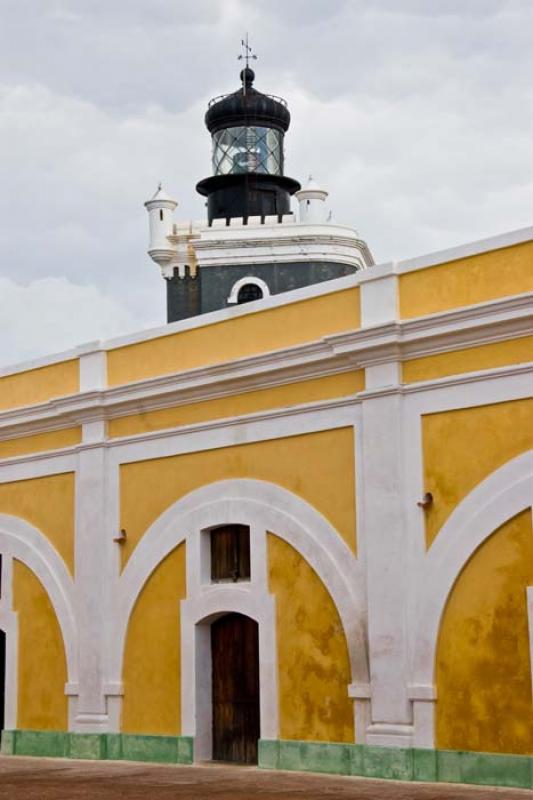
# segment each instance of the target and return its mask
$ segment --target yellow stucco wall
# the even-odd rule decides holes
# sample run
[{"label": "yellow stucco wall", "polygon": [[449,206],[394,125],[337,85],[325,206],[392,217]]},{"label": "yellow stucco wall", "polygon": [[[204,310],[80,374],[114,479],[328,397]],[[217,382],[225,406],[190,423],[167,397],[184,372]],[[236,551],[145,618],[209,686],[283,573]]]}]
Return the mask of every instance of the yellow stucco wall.
[{"label": "yellow stucco wall", "polygon": [[77,359],[74,359],[11,375],[0,377],[0,410],[41,403],[56,397],[75,393],[79,391],[79,368]]},{"label": "yellow stucco wall", "polygon": [[0,441],[0,459],[24,455],[32,453],[58,449],[76,445],[81,442],[81,427],[74,427],[60,430],[37,434],[8,440]]},{"label": "yellow stucco wall", "polygon": [[252,313],[150,340],[118,348],[108,351],[108,382],[110,386],[136,381],[146,378],[209,365],[316,340],[327,335],[360,327],[360,307],[358,286],[338,292]]},{"label": "yellow stucco wall", "polygon": [[424,469],[424,490],[433,493],[434,503],[426,512],[426,540],[428,547],[457,504],[482,480],[509,460],[533,447],[533,399],[527,399],[425,415],[422,419]]},{"label": "yellow stucco wall", "polygon": [[531,511],[527,510],[516,516],[501,527],[482,545],[462,571],[453,589],[445,610],[440,631],[436,668],[436,677],[438,698],[436,710],[436,746],[444,749],[512,753],[533,753],[533,715],[526,592],[526,587],[533,584],[533,537]]},{"label": "yellow stucco wall", "polygon": [[13,606],[18,615],[18,694],[17,727],[21,729],[48,730],[58,730],[63,731],[68,729],[68,705],[64,690],[67,674],[64,646],[62,636],[55,612],[44,588],[32,571],[21,562],[14,560],[13,569]]},{"label": "yellow stucco wall", "polygon": [[533,335],[511,340],[437,354],[404,362],[402,366],[403,382],[408,383],[430,380],[447,376],[529,362],[533,361]]},{"label": "yellow stucco wall", "polygon": [[51,542],[65,562],[72,575],[74,568],[74,504],[75,500],[74,473],[65,473],[58,475],[0,484],[0,513],[9,514],[24,519],[36,527]]},{"label": "yellow stucco wall", "polygon": [[354,444],[352,427],[189,454],[122,465],[120,469],[120,491],[121,525],[127,532],[127,540],[121,550],[124,565],[148,527],[170,505],[193,490],[219,480],[238,478],[252,478],[277,484],[300,496],[328,518],[351,548],[355,549],[355,527]]},{"label": "yellow stucco wall", "polygon": [[339,742],[354,742],[353,701],[347,697],[347,688],[351,680],[347,645],[341,621],[331,597],[316,573],[295,549],[275,535],[268,534],[269,586],[276,599],[276,610],[280,739]]},{"label": "yellow stucco wall", "polygon": [[417,317],[527,292],[533,291],[533,242],[526,242],[510,247],[491,251],[403,274],[399,279],[399,301],[400,315],[402,319]]},{"label": "yellow stucco wall", "polygon": [[190,404],[113,419],[108,424],[108,434],[110,438],[138,434],[150,431],[187,425],[214,419],[237,416],[274,408],[286,407],[354,394],[364,389],[364,369],[317,379],[313,379],[271,388],[224,397],[198,403]]},{"label": "yellow stucco wall", "polygon": [[122,731],[130,733],[140,733],[177,735],[181,734],[181,687],[180,600],[186,596],[185,544],[181,544],[165,558],[150,577],[139,596],[130,618],[125,649],[123,675],[125,692],[123,701],[122,720]]}]

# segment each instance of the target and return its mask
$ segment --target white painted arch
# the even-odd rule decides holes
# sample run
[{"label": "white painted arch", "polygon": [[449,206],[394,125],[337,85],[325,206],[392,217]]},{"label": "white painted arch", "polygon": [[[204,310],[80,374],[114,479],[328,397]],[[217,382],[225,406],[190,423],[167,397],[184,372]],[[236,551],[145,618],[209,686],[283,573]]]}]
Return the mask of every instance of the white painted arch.
[{"label": "white painted arch", "polygon": [[[271,531],[295,548],[313,568],[328,590],[339,613],[347,641],[353,682],[364,684],[369,682],[365,628],[366,614],[363,570],[354,555],[331,524],[312,506],[286,489],[264,481],[247,479],[237,479],[215,482],[192,492],[169,507],[149,528],[135,549],[119,581],[115,605],[117,612],[115,632],[110,645],[110,667],[113,680],[121,681],[123,655],[128,624],[133,607],[144,585],[159,563],[181,542],[198,538],[201,531],[220,524],[245,524],[256,530]],[[188,586],[188,597],[192,587]]]},{"label": "white painted arch", "polygon": [[416,686],[431,686],[434,681],[435,658],[440,625],[446,602],[461,571],[473,554],[494,531],[518,513],[533,506],[533,451],[529,451],[511,460],[492,473],[470,492],[456,508],[443,526],[427,554],[419,559],[417,573],[420,577],[415,605],[418,610],[418,617],[412,628],[415,638],[413,645],[413,681]]},{"label": "white painted arch", "polygon": [[5,514],[0,514],[0,550],[4,557],[20,560],[35,574],[45,589],[56,614],[63,640],[67,667],[67,681],[77,683],[77,630],[73,600],[73,581],[62,558],[44,535],[35,527],[23,519]]},{"label": "white painted arch", "polygon": [[227,299],[228,304],[238,304],[238,295],[241,288],[246,285],[251,284],[256,286],[261,289],[263,296],[261,300],[270,296],[270,291],[268,286],[264,280],[254,276],[246,276],[236,281],[236,282],[233,286]]}]

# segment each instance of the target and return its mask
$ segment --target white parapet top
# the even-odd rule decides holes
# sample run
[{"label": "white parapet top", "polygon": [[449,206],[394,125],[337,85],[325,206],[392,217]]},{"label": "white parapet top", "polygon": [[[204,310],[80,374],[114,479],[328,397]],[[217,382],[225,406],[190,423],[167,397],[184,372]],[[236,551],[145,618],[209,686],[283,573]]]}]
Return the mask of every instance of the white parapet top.
[{"label": "white parapet top", "polygon": [[326,222],[298,222],[294,215],[288,214],[282,217],[248,218],[246,225],[244,218],[233,218],[229,220],[214,220],[211,226],[201,222],[176,223],[168,239],[168,247],[174,251],[174,256],[164,263],[158,258],[154,259],[159,263],[164,277],[172,277],[175,268],[183,267],[184,245],[187,245],[188,258],[193,258],[196,265],[202,268],[227,264],[286,263],[317,261],[347,264],[361,270],[373,265],[373,259],[367,246],[352,227]]}]

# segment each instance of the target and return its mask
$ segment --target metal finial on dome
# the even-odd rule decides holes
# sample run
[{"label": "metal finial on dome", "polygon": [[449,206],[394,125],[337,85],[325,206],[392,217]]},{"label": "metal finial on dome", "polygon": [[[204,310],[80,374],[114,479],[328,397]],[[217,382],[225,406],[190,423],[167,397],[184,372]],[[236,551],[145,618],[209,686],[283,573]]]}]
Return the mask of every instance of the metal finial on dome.
[{"label": "metal finial on dome", "polygon": [[249,66],[249,60],[257,60],[257,55],[252,52],[252,48],[249,46],[248,33],[246,33],[246,38],[241,40],[241,44],[243,51],[238,57],[238,60],[245,60],[246,65],[244,69],[241,71],[240,76],[243,86],[243,91],[246,92],[246,89],[251,87],[256,74]]},{"label": "metal finial on dome", "polygon": [[255,77],[255,73],[251,68],[247,67],[240,72],[240,78],[243,85],[246,89],[251,88]]}]

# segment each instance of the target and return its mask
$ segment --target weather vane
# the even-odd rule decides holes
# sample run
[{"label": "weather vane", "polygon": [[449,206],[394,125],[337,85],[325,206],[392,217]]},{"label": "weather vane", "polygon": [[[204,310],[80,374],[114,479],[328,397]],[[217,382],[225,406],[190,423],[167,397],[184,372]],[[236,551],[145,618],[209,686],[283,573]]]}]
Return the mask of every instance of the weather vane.
[{"label": "weather vane", "polygon": [[238,57],[238,60],[245,60],[246,64],[246,68],[248,68],[250,59],[257,60],[257,55],[252,52],[252,48],[249,46],[248,39],[248,33],[246,33],[246,38],[241,40],[241,44],[243,51]]}]

